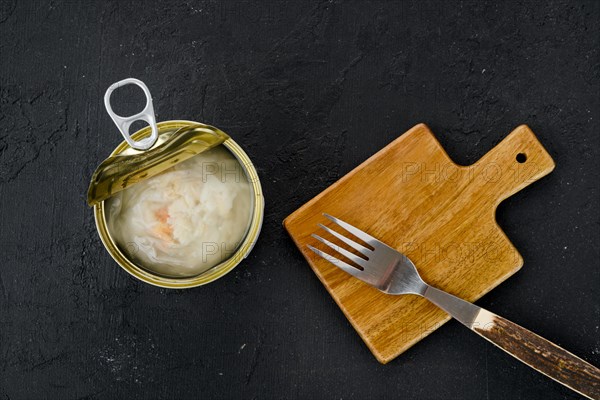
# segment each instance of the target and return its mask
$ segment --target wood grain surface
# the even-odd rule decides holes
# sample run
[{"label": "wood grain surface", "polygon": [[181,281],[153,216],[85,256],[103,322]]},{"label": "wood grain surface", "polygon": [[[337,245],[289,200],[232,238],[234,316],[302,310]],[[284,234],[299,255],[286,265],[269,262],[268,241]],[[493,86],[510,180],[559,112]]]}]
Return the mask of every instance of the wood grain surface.
[{"label": "wood grain surface", "polygon": [[[451,160],[427,126],[421,124],[412,128],[289,216],[284,222],[285,227],[312,268],[377,359],[382,363],[387,363],[446,322],[450,317],[426,300],[412,295],[388,296],[346,274],[308,250],[307,244],[326,250],[309,235],[317,230],[317,223],[329,224],[321,214],[325,212],[347,221],[404,253],[413,261],[426,282],[469,301],[475,301],[517,271],[524,264],[521,256],[495,221],[495,209],[501,201],[552,171],[555,163],[529,128],[524,125],[518,127],[481,159],[471,166],[458,166]],[[341,245],[334,237],[326,237]]]}]

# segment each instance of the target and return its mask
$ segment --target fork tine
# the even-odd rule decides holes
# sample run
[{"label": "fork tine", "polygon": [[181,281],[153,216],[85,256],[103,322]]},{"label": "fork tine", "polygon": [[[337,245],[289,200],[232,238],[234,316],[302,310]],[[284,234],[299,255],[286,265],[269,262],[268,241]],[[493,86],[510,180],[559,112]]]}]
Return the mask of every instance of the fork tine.
[{"label": "fork tine", "polygon": [[324,225],[319,223],[318,226],[339,239],[364,255],[368,258],[369,253],[372,253],[372,251],[366,247],[348,238]]},{"label": "fork tine", "polygon": [[364,272],[359,269],[348,264],[310,245],[307,245],[308,248],[321,257],[347,273],[361,280],[364,280]]},{"label": "fork tine", "polygon": [[374,241],[379,242],[377,239],[371,236],[359,229],[326,213],[323,213],[324,216],[340,226],[358,238],[370,244]]},{"label": "fork tine", "polygon": [[331,242],[315,234],[310,235],[316,239],[325,244],[337,252],[341,254],[353,262],[354,262],[364,268],[367,264],[366,260],[362,258]]}]

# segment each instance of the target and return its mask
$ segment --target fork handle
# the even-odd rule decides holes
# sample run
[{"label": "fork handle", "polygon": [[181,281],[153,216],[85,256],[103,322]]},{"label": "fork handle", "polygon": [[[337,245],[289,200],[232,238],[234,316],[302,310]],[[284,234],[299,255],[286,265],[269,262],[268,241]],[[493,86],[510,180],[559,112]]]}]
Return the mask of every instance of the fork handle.
[{"label": "fork handle", "polygon": [[423,296],[455,318],[470,329],[529,366],[575,391],[591,399],[600,400],[600,369],[599,369],[553,343],[510,321],[473,304],[433,287],[429,286],[424,291]]}]

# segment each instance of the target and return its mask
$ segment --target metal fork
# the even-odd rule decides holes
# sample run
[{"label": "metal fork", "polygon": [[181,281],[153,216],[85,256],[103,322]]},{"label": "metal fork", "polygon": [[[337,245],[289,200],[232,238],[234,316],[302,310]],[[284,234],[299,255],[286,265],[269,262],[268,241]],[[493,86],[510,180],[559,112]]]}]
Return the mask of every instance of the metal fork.
[{"label": "metal fork", "polygon": [[400,252],[355,227],[328,214],[322,214],[327,218],[368,245],[369,248],[322,224],[318,226],[350,247],[358,252],[361,257],[316,234],[312,234],[313,237],[360,267],[360,269],[312,246],[306,245],[316,254],[353,276],[385,293],[392,295],[412,294],[424,297],[470,329],[521,361],[542,373],[575,391],[591,399],[600,399],[600,370],[564,349],[518,325],[473,304],[432,286],[423,281],[412,261]]}]

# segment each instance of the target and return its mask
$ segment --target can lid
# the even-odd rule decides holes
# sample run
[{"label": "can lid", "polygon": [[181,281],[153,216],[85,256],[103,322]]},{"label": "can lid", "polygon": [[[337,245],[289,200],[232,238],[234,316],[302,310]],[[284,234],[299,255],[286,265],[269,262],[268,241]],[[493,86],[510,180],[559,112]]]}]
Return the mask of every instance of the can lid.
[{"label": "can lid", "polygon": [[[157,143],[150,149],[146,151],[135,150],[128,146],[120,153],[109,157],[100,164],[92,176],[88,192],[88,205],[93,206],[126,188],[160,173],[176,164],[186,160],[193,156],[219,145],[229,138],[227,134],[216,128],[202,124],[194,124],[174,131],[168,131],[160,134]],[[149,132],[146,128],[133,136],[139,139]]]},{"label": "can lid", "polygon": [[[229,139],[228,135],[215,127],[197,123],[174,130],[159,133],[154,117],[154,113],[149,92],[143,82],[130,78],[112,85],[107,91],[105,102],[108,111],[126,140],[125,149],[112,155],[101,163],[93,174],[88,191],[87,201],[90,206],[94,206],[122,190],[146,179],[150,178],[191,157],[214,147]],[[133,83],[144,88],[147,98],[147,106],[142,113],[126,118],[115,115],[110,106],[110,93],[121,84]],[[145,119],[150,125],[130,136],[128,131],[130,123],[138,119]],[[127,121],[126,127],[119,123],[122,119]]]}]

